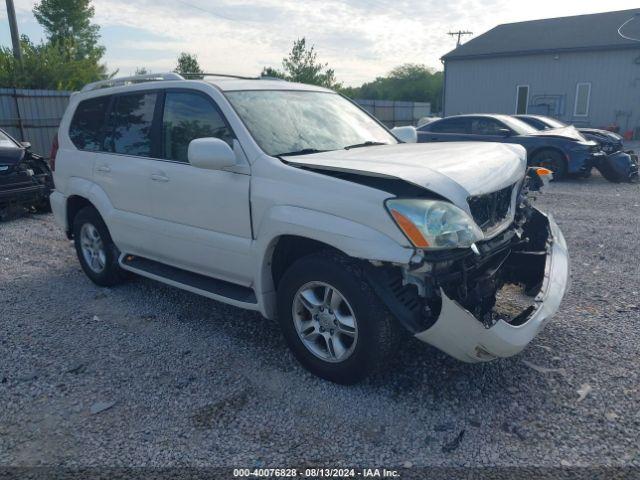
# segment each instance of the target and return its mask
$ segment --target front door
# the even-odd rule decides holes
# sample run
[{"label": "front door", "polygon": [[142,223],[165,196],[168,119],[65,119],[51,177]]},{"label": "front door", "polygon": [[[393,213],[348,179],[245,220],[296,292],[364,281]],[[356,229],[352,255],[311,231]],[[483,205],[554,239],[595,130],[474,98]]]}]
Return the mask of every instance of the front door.
[{"label": "front door", "polygon": [[155,220],[153,241],[157,259],[178,267],[248,286],[253,276],[253,268],[250,256],[251,234],[249,187],[250,179],[249,174],[218,170],[207,170],[194,167],[188,163],[187,154],[189,142],[195,138],[217,137],[233,145],[234,135],[223,116],[211,98],[201,92],[185,90],[169,90],[165,92],[161,124],[161,160],[156,161],[151,173],[150,196]]}]

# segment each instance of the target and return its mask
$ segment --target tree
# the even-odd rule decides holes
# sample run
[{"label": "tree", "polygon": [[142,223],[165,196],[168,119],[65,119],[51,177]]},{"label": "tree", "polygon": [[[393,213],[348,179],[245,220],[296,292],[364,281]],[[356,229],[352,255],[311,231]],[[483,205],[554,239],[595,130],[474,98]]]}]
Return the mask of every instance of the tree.
[{"label": "tree", "polygon": [[68,52],[75,52],[75,46],[72,39],[62,40],[56,44],[46,43],[34,44],[24,34],[21,38],[21,46],[23,53],[22,63],[15,59],[10,48],[0,46],[0,87],[68,90],[77,90],[88,83],[102,79],[107,78],[106,67],[95,62],[93,58],[78,59],[73,55],[69,57]]},{"label": "tree", "polygon": [[146,67],[136,67],[135,72],[134,70],[134,75],[138,76],[139,75],[147,75],[151,73]]},{"label": "tree", "polygon": [[443,73],[422,65],[412,64],[405,64],[395,68],[385,77],[379,77],[372,82],[365,83],[359,87],[349,87],[342,90],[344,94],[353,98],[362,98],[376,100],[390,100],[424,102],[429,102],[434,113],[441,110],[442,102]]},{"label": "tree", "polygon": [[283,72],[271,67],[266,67],[263,69],[262,76],[270,76],[278,78],[282,78],[290,81],[317,85],[329,88],[341,88],[342,84],[336,81],[334,69],[329,68],[327,63],[320,63],[317,58],[317,53],[313,45],[308,46],[305,37],[294,41],[292,49],[287,57],[284,58],[282,62]]},{"label": "tree", "polygon": [[76,59],[84,59],[91,58],[98,62],[105,53],[105,48],[98,45],[99,37],[99,26],[91,23],[94,13],[94,9],[89,0],[41,0],[33,9],[34,16],[44,29],[49,43],[58,45],[60,47],[69,45],[69,41],[73,40],[74,49],[73,53]]},{"label": "tree", "polygon": [[[199,64],[195,55],[186,52],[182,52],[179,56],[177,60],[177,65],[174,72],[187,76],[192,79],[202,79],[204,75],[199,75],[204,73]],[[188,75],[190,74],[196,74],[194,75]]]}]

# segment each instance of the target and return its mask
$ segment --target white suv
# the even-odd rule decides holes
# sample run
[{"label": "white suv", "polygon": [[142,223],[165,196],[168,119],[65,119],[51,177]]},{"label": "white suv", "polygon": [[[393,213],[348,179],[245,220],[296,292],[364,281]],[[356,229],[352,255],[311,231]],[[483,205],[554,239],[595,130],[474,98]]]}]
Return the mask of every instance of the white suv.
[{"label": "white suv", "polygon": [[557,310],[565,292],[568,276],[568,257],[564,237],[551,217],[530,206],[526,194],[540,183],[542,173],[527,168],[525,152],[521,146],[485,143],[416,144],[399,142],[399,138],[416,138],[411,127],[392,132],[349,100],[324,88],[275,80],[212,77],[208,80],[186,80],[174,73],[99,82],[72,96],[52,152],[56,190],[50,200],[58,223],[74,241],[79,260],[87,276],[98,285],[111,286],[122,282],[127,271],[277,319],[288,344],[299,361],[313,373],[339,383],[357,382],[391,355],[404,331],[465,362],[475,362],[513,355],[523,349]]}]

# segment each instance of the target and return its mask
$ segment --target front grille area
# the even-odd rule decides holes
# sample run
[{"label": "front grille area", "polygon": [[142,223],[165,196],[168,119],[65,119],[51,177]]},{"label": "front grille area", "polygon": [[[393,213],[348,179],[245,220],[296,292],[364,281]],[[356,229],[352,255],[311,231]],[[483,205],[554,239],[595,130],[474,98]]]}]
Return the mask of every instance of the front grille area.
[{"label": "front grille area", "polygon": [[473,218],[477,225],[484,231],[489,230],[502,223],[508,216],[510,212],[512,191],[513,191],[513,185],[497,191],[483,195],[469,197],[468,202]]}]

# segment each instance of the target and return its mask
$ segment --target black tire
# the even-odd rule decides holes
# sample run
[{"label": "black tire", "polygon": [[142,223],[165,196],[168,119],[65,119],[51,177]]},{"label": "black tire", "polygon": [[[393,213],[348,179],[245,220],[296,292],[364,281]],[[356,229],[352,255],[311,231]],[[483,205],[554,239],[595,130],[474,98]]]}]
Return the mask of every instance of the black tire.
[{"label": "black tire", "polygon": [[553,180],[560,180],[565,178],[567,174],[567,165],[565,160],[560,153],[552,150],[545,150],[538,153],[532,158],[531,163],[534,166],[538,166],[547,168],[553,172]]},{"label": "black tire", "polygon": [[[294,355],[303,366],[315,375],[339,384],[353,384],[363,379],[372,372],[387,364],[389,360],[396,352],[401,333],[395,320],[370,287],[356,261],[338,253],[327,251],[306,256],[296,261],[285,273],[279,283],[277,292],[278,318],[285,338]],[[342,361],[336,362],[325,361],[310,351],[302,341],[295,327],[293,315],[294,300],[299,289],[311,282],[322,282],[338,290],[352,309],[357,321],[357,339],[353,341],[352,353]]]},{"label": "black tire", "polygon": [[[82,268],[86,275],[97,285],[107,287],[118,285],[126,280],[126,272],[122,270],[118,263],[120,253],[112,240],[108,230],[103,220],[97,210],[91,206],[87,206],[78,212],[74,220],[73,229],[74,242],[78,258]],[[102,243],[104,254],[104,268],[98,271],[90,266],[83,252],[81,244],[82,230],[85,225],[94,227],[98,234]]]}]

